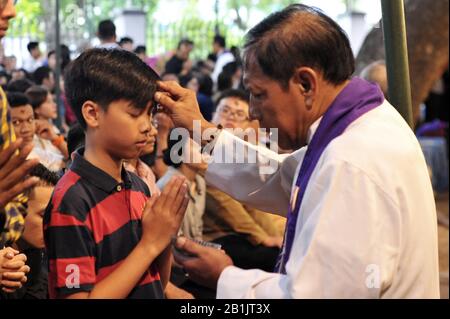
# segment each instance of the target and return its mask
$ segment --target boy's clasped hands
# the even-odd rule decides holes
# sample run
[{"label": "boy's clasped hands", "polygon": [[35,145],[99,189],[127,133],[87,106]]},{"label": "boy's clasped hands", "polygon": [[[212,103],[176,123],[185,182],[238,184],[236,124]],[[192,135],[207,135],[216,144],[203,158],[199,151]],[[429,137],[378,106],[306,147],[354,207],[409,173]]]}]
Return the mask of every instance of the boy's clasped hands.
[{"label": "boy's clasped hands", "polygon": [[0,250],[0,286],[4,292],[8,293],[12,293],[21,288],[23,284],[27,282],[27,275],[30,271],[30,267],[26,265],[27,257],[23,254],[19,254],[19,251],[13,249],[9,247]]}]

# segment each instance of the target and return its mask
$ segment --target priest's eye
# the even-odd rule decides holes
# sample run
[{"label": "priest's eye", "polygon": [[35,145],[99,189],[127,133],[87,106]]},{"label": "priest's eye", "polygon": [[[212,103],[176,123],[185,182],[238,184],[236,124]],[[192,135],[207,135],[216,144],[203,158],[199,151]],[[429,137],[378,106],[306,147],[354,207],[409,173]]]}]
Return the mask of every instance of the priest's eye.
[{"label": "priest's eye", "polygon": [[129,115],[133,118],[139,118],[141,114],[142,113],[138,113],[134,112],[136,113],[129,113]]},{"label": "priest's eye", "polygon": [[253,98],[258,99],[259,99],[263,98],[264,94],[262,93],[254,94],[252,93]]}]

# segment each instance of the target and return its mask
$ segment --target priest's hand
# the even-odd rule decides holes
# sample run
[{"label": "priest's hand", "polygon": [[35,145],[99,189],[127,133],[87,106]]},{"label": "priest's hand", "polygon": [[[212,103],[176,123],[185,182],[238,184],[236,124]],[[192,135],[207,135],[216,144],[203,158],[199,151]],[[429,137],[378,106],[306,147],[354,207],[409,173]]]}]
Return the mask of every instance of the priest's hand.
[{"label": "priest's hand", "polygon": [[165,112],[171,117],[176,127],[182,127],[187,129],[192,134],[194,127],[194,121],[198,122],[201,133],[206,129],[215,127],[214,125],[205,120],[200,111],[195,92],[181,87],[177,82],[158,82],[159,91],[154,96],[156,102],[163,107]]},{"label": "priest's hand", "polygon": [[213,248],[204,247],[192,241],[182,237],[179,237],[176,242],[176,248],[185,252],[190,257],[180,257],[180,255],[174,255],[176,261],[185,269],[188,274],[190,279],[199,284],[216,290],[219,278],[223,270],[227,267],[233,265],[231,258],[222,250],[218,250]]}]

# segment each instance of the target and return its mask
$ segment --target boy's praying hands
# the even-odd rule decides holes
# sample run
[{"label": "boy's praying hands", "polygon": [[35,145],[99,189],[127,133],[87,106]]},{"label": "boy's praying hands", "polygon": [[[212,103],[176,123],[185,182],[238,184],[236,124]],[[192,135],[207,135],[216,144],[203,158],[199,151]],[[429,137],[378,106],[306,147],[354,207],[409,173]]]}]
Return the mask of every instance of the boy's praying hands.
[{"label": "boy's praying hands", "polygon": [[27,257],[23,254],[19,254],[19,252],[9,247],[0,250],[0,286],[4,292],[9,293],[14,293],[16,290],[21,288],[23,284],[27,282],[27,275],[30,271],[30,267],[26,265]]}]

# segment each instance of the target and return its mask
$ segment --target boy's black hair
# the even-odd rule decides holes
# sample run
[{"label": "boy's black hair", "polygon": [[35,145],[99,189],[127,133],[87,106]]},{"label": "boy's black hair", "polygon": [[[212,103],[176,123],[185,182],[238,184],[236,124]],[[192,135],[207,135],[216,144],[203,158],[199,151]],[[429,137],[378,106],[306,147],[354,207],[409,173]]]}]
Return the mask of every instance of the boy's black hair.
[{"label": "boy's black hair", "polygon": [[230,89],[233,85],[232,79],[232,75],[226,72],[221,72],[218,77],[217,84],[217,90],[220,92]]},{"label": "boy's black hair", "polygon": [[[61,44],[60,49],[61,47],[61,69],[63,72],[65,68],[70,62],[71,61],[70,50],[68,46],[64,44]],[[52,50],[48,52],[48,60],[52,55],[56,55],[56,50]]]},{"label": "boy's black hair", "polygon": [[40,183],[37,184],[39,185],[54,186],[58,183],[59,179],[59,175],[56,173],[51,171],[42,164],[40,163],[34,167],[30,172],[29,175],[34,177],[38,177],[40,179]]},{"label": "boy's black hair", "polygon": [[30,103],[34,110],[40,107],[47,99],[49,92],[47,89],[42,86],[35,85],[35,86],[30,87],[25,93],[25,94],[29,100]]},{"label": "boy's black hair", "polygon": [[15,80],[10,82],[7,87],[7,91],[10,92],[14,92],[25,93],[29,88],[33,86],[33,82],[27,79],[18,79],[20,80]]},{"label": "boy's black hair", "polygon": [[213,53],[209,53],[211,54],[208,54],[207,59],[208,60],[215,62],[217,62],[217,55]]},{"label": "boy's black hair", "polygon": [[32,80],[29,72],[23,68],[19,68],[21,69],[16,69],[11,71],[11,74],[15,72],[23,72],[25,76],[26,79],[31,80]]},{"label": "boy's black hair", "polygon": [[79,148],[85,145],[85,133],[83,129],[79,123],[75,123],[70,129],[67,136],[67,143],[69,156],[75,151]]},{"label": "boy's black hair", "polygon": [[224,37],[220,35],[216,35],[214,38],[213,43],[217,44],[223,48],[227,47],[226,46],[226,41],[225,37]]},{"label": "boy's black hair", "polygon": [[7,77],[9,79],[12,77],[5,71],[0,71],[0,76],[3,77]]},{"label": "boy's black hair", "polygon": [[107,40],[111,39],[116,36],[116,27],[114,23],[110,20],[104,20],[99,23],[98,28],[98,36],[100,40]]},{"label": "boy's black hair", "polygon": [[38,183],[36,185],[29,189],[24,192],[25,196],[29,197],[33,194],[33,190],[37,187],[42,186],[48,186],[52,187],[56,186],[60,178],[60,177],[57,173],[50,170],[46,167],[43,164],[39,163],[30,171],[29,176],[32,177],[38,177],[39,179]]},{"label": "boy's black hair", "polygon": [[184,88],[187,88],[188,83],[194,78],[195,78],[194,74],[191,72],[186,75],[182,76],[178,76],[179,80],[179,84]]},{"label": "boy's black hair", "polygon": [[21,107],[22,106],[28,105],[31,103],[30,102],[26,95],[22,93],[18,92],[7,92],[7,99],[9,104],[11,108]]},{"label": "boy's black hair", "polygon": [[213,94],[213,88],[214,84],[213,81],[210,76],[198,72],[197,74],[197,78],[199,82],[199,93],[201,93],[207,96],[211,97]]},{"label": "boy's black hair", "polygon": [[172,152],[172,150],[175,146],[179,147],[179,143],[183,140],[184,137],[182,135],[178,135],[176,139],[171,139],[171,134],[173,130],[171,130],[168,136],[168,147],[163,152],[163,162],[168,166],[174,167],[175,168],[179,168],[183,163],[182,158],[183,160],[183,147],[179,148],[178,152]]},{"label": "boy's black hair", "polygon": [[38,85],[42,85],[44,80],[50,78],[50,75],[53,71],[47,66],[42,66],[38,68],[37,68],[33,74],[33,78],[35,83]]},{"label": "boy's black hair", "polygon": [[119,42],[119,45],[122,46],[124,44],[129,43],[133,44],[134,42],[134,40],[132,38],[128,37],[122,37]]},{"label": "boy's black hair", "polygon": [[134,51],[135,54],[146,54],[147,50],[146,46],[142,45],[140,45],[136,47]]},{"label": "boy's black hair", "polygon": [[232,97],[240,100],[247,103],[248,104],[250,100],[249,94],[245,91],[236,89],[228,89],[223,92],[217,100],[216,103],[216,107],[219,105],[220,101],[226,98]]},{"label": "boy's black hair", "polygon": [[182,38],[184,39],[181,39],[178,43],[177,49],[180,49],[182,45],[184,45],[193,46],[194,44],[195,43],[191,40],[187,38]]},{"label": "boy's black hair", "polygon": [[236,62],[242,66],[242,59],[241,52],[240,48],[236,46],[232,46],[231,48],[230,46],[230,51],[233,55],[235,59]]},{"label": "boy's black hair", "polygon": [[230,62],[226,64],[223,68],[222,72],[226,73],[232,76],[236,73],[241,66],[238,62],[234,61],[235,62]]},{"label": "boy's black hair", "polygon": [[31,51],[39,47],[39,42],[31,41],[33,42],[29,42],[27,46],[27,50],[31,53]]},{"label": "boy's black hair", "polygon": [[156,81],[160,80],[156,72],[134,54],[124,50],[92,49],[85,52],[69,65],[65,71],[65,91],[67,99],[75,114],[81,126],[86,130],[86,123],[81,112],[83,104],[87,101],[91,101],[98,104],[106,111],[113,101],[124,100],[128,101],[135,107],[139,109],[144,109],[153,99],[157,88]]}]

